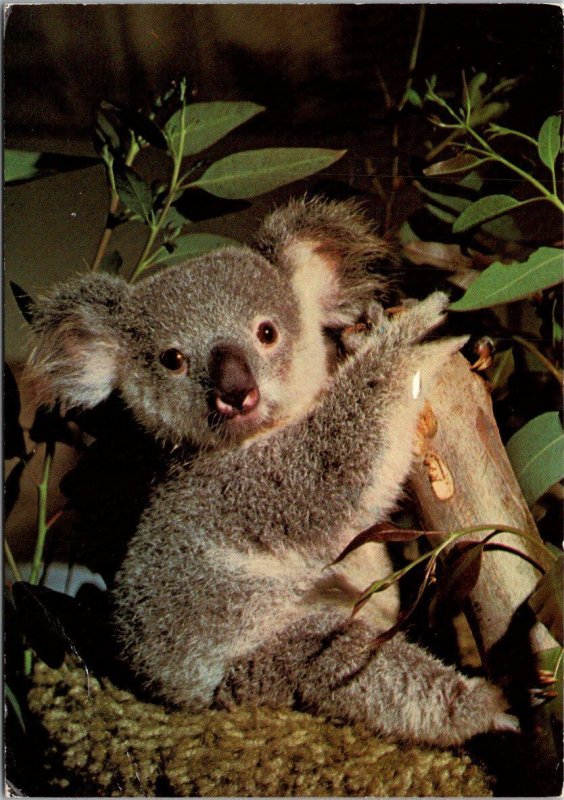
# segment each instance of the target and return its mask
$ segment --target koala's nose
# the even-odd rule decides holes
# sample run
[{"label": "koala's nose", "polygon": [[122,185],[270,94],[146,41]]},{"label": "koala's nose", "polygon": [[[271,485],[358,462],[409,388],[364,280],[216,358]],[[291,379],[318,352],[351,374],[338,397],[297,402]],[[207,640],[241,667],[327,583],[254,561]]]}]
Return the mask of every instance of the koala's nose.
[{"label": "koala's nose", "polygon": [[235,345],[228,343],[220,343],[214,347],[210,355],[208,367],[212,392],[210,399],[213,409],[227,417],[231,417],[241,414],[247,414],[257,406],[260,396],[257,385],[243,351]]}]

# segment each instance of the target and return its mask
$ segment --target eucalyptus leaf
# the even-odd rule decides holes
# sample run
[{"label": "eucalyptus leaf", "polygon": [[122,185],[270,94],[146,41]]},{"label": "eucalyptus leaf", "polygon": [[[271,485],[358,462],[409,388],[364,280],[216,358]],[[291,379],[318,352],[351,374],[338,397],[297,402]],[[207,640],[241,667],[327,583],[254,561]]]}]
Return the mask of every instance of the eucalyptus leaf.
[{"label": "eucalyptus leaf", "polygon": [[100,163],[100,159],[94,158],[53,153],[46,153],[26,151],[11,149],[4,149],[4,183],[14,183],[47,177],[54,174],[86,168]]},{"label": "eucalyptus leaf", "polygon": [[440,220],[445,223],[451,225],[457,217],[453,214],[445,211],[439,207],[431,203],[427,203],[423,205],[427,210]]},{"label": "eucalyptus leaf", "polygon": [[6,149],[4,153],[4,179],[6,183],[17,181],[28,180],[37,176],[39,172],[37,164],[42,153],[38,152],[30,152],[10,149]]},{"label": "eucalyptus leaf", "polygon": [[481,89],[487,80],[487,74],[483,72],[479,72],[473,77],[464,93],[464,100],[468,99],[471,108],[476,108],[482,103],[482,94]]},{"label": "eucalyptus leaf", "polygon": [[6,682],[5,684],[5,690],[6,698],[9,702],[24,733],[26,733],[26,728],[22,713],[21,707],[14,693],[10,687]]},{"label": "eucalyptus leaf", "polygon": [[506,264],[495,262],[482,272],[470,286],[463,297],[448,307],[454,311],[467,311],[494,306],[515,301],[536,292],[558,284],[564,279],[564,252],[556,248],[542,247],[537,250],[525,261]]},{"label": "eucalyptus leaf", "polygon": [[564,477],[564,433],[557,411],[549,411],[531,420],[511,437],[506,446],[508,456],[527,503],[531,506],[552,486]]},{"label": "eucalyptus leaf", "polygon": [[436,203],[452,211],[460,213],[466,210],[472,203],[468,198],[450,194],[446,194],[442,192],[431,191],[419,181],[415,181],[414,184],[419,191]]},{"label": "eucalyptus leaf", "polygon": [[155,258],[151,262],[150,266],[159,265],[171,266],[211,251],[227,247],[241,247],[241,243],[231,238],[213,234],[203,233],[193,233],[178,237],[174,241],[174,249],[171,253],[167,248],[162,247],[158,250]]},{"label": "eucalyptus leaf", "polygon": [[478,193],[481,189],[483,185],[484,180],[478,171],[471,171],[458,180],[456,182],[458,186],[468,189],[470,189],[474,192]]},{"label": "eucalyptus leaf", "polygon": [[306,177],[329,166],[342,157],[346,151],[342,150],[338,151],[320,148],[265,148],[258,150],[244,151],[230,155],[212,164],[200,178],[192,184],[220,197],[230,199],[243,199],[253,197],[272,190],[278,187]]},{"label": "eucalyptus leaf", "polygon": [[460,233],[482,224],[496,217],[498,217],[517,207],[521,204],[511,196],[505,195],[490,195],[478,200],[465,208],[453,225],[453,233]]},{"label": "eucalyptus leaf", "polygon": [[173,152],[178,152],[182,130],[183,113],[184,115],[184,137],[183,156],[193,155],[207,148],[225,136],[232,130],[263,111],[264,107],[248,101],[214,101],[189,104],[184,110],[180,109],[169,119],[165,126],[165,134]]},{"label": "eucalyptus leaf", "polygon": [[429,176],[446,175],[465,171],[479,165],[484,160],[478,158],[474,155],[467,153],[458,153],[455,157],[438,162],[424,169],[422,174]]},{"label": "eucalyptus leaf", "polygon": [[115,178],[116,186],[121,202],[132,212],[140,216],[147,223],[151,220],[153,198],[149,185],[129,167],[123,165],[120,169],[115,171]]},{"label": "eucalyptus leaf", "polygon": [[[453,225],[453,232],[457,219],[455,212],[461,215],[475,203],[466,197],[432,191],[417,181],[413,182],[420,192],[435,202],[424,205],[435,216],[445,223]],[[522,232],[513,219],[507,215],[503,216],[485,223],[482,227],[485,232],[500,239],[514,241],[522,239]],[[480,189],[481,181],[477,172],[472,172],[459,182],[459,186],[465,189]]]},{"label": "eucalyptus leaf", "polygon": [[19,309],[26,322],[30,324],[32,322],[35,304],[31,297],[27,293],[27,292],[14,282],[10,280],[10,287]]},{"label": "eucalyptus leaf", "polygon": [[408,102],[418,108],[421,108],[423,104],[422,98],[418,92],[411,87],[404,95],[404,102]]},{"label": "eucalyptus leaf", "polygon": [[160,149],[166,149],[167,143],[165,136],[158,126],[155,121],[146,116],[140,112],[130,110],[123,106],[114,104],[107,101],[102,101],[100,107],[104,110],[112,111],[115,115],[125,127],[131,129],[135,134],[143,139],[148,143]]},{"label": "eucalyptus leaf", "polygon": [[500,117],[509,109],[510,105],[508,102],[491,102],[476,109],[470,116],[470,125],[474,127],[484,125],[491,121]]},{"label": "eucalyptus leaf", "polygon": [[552,170],[561,147],[561,138],[560,131],[562,118],[561,115],[555,115],[547,118],[541,127],[538,139],[538,150],[540,159],[548,168]]}]

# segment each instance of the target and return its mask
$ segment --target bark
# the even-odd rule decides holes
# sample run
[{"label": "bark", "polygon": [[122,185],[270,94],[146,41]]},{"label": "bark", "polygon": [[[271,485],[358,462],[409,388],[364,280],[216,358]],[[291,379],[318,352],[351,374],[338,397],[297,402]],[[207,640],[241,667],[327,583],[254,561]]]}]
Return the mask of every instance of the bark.
[{"label": "bark", "polygon": [[[537,528],[514,475],[499,435],[486,382],[470,370],[468,362],[460,355],[452,359],[429,394],[415,466],[411,479],[426,529],[450,531],[474,525],[489,524],[506,524],[523,530],[541,541]],[[489,656],[508,631],[514,614],[522,605],[540,578],[540,572],[524,559],[506,552],[486,551],[483,557],[479,580],[469,597],[473,628],[479,635],[479,642],[487,661]],[[546,570],[552,562],[542,548],[510,534],[501,534],[493,541],[506,544],[528,554]],[[538,623],[531,629],[531,644],[534,652],[556,645],[542,624]],[[487,531],[467,538],[478,541],[486,535]]]},{"label": "bark", "polygon": [[[541,542],[537,528],[518,485],[499,435],[486,382],[470,370],[468,362],[459,355],[452,359],[429,394],[422,421],[418,452],[411,482],[425,529],[451,531],[480,524],[503,524],[522,529]],[[501,551],[485,551],[479,577],[464,608],[479,647],[486,670],[492,679],[502,685],[514,710],[518,712],[526,735],[497,749],[497,755],[481,754],[498,760],[495,770],[505,774],[497,790],[511,794],[546,793],[547,784],[552,789],[561,778],[559,734],[552,736],[549,716],[543,707],[537,715],[530,710],[530,689],[538,684],[535,653],[556,646],[556,642],[545,627],[536,620],[526,601],[538,582],[541,573],[532,565],[517,555]],[[511,534],[502,534],[494,539],[528,554],[546,570],[550,565],[550,559],[541,548]],[[477,541],[486,535],[488,531],[467,537]]]}]

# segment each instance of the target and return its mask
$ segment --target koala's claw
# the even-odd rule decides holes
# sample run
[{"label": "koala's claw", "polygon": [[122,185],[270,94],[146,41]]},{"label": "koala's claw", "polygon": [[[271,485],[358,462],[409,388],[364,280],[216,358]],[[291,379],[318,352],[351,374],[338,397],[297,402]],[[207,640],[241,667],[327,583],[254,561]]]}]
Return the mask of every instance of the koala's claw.
[{"label": "koala's claw", "polygon": [[465,679],[467,692],[462,695],[462,702],[458,707],[456,716],[466,729],[468,735],[474,735],[491,731],[520,733],[520,724],[517,717],[507,712],[508,702],[501,689],[481,677]]},{"label": "koala's claw", "polygon": [[493,730],[501,732],[506,731],[504,732],[520,733],[521,729],[519,720],[516,716],[504,712],[500,712],[494,716],[492,728]]}]

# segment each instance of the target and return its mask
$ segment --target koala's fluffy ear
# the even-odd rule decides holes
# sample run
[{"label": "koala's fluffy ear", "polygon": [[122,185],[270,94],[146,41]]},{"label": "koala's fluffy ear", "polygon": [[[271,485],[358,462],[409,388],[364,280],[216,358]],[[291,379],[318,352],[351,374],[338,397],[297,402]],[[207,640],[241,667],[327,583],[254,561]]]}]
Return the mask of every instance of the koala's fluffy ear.
[{"label": "koala's fluffy ear", "polygon": [[55,287],[51,293],[37,301],[32,316],[31,328],[34,335],[34,345],[26,370],[26,378],[38,403],[52,406],[59,401],[64,408],[92,408],[104,400],[116,386],[118,374],[118,361],[121,339],[119,322],[125,296],[129,289],[128,285],[119,278],[101,274],[85,276]]},{"label": "koala's fluffy ear", "polygon": [[331,201],[316,198],[291,201],[288,205],[273,212],[264,222],[254,245],[266,258],[291,274],[291,278],[299,295],[305,294],[321,304],[323,325],[336,328],[354,323],[374,299],[384,300],[391,281],[380,272],[393,267],[397,260],[390,245],[375,233],[373,228],[354,201]]}]

